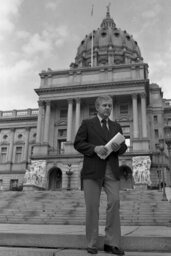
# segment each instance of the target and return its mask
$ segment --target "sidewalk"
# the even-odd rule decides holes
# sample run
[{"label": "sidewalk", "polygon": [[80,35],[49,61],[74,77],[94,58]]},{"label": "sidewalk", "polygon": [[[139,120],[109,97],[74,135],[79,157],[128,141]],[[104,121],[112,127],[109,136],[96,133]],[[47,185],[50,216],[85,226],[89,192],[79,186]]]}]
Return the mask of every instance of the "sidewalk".
[{"label": "sidewalk", "polygon": [[[63,248],[68,249],[86,249],[85,226],[59,225],[33,225],[11,224],[0,224],[0,246],[6,247],[9,246],[34,248],[59,249]],[[138,251],[163,252],[171,252],[171,227],[159,226],[122,226],[122,245],[125,251],[131,251],[133,252]],[[98,246],[99,250],[103,250],[104,236],[104,227],[100,227],[99,234],[99,242]],[[81,254],[74,254],[77,255],[83,255]],[[61,255],[66,255],[64,254],[58,254]]]},{"label": "sidewalk", "polygon": [[[4,248],[0,247],[0,256],[89,256],[92,254],[88,254],[86,250],[66,249],[41,249],[15,248]],[[170,253],[166,253],[160,252],[159,253],[153,252],[125,252],[125,256],[169,256],[171,255]],[[99,251],[97,255],[98,256],[112,256],[112,254],[109,254],[102,251]]]}]

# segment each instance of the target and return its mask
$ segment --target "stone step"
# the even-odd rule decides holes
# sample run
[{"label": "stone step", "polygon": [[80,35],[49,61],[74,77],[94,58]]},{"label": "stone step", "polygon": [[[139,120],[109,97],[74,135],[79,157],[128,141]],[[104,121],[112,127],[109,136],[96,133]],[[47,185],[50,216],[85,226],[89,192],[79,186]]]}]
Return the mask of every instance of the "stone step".
[{"label": "stone step", "polygon": [[[0,193],[0,223],[28,223],[49,224],[53,223],[62,224],[80,224],[84,223],[85,215],[85,209],[84,196],[82,191],[62,191],[58,192],[45,191],[41,192],[4,192]],[[121,201],[120,205],[121,221],[123,225],[132,225],[136,222],[136,225],[159,225],[171,225],[171,218],[170,214],[171,210],[171,204],[161,200],[161,194],[157,191],[138,191],[133,190],[129,191],[121,191]],[[100,210],[100,221],[103,225],[105,221],[106,203],[106,195],[102,191]]]},{"label": "stone step", "polygon": [[[82,249],[86,248],[85,230],[85,226],[57,225],[29,225],[15,224],[11,225],[0,224],[0,246],[4,248],[8,246],[13,247],[42,248],[51,249],[63,248],[74,249]],[[130,227],[126,226],[122,227],[122,246],[127,252],[132,251],[136,252],[140,251],[161,252],[165,253],[167,252],[171,252],[171,229],[168,227],[159,226],[161,227],[151,226],[143,227],[134,226]],[[104,227],[100,226],[99,233],[98,246],[99,250],[103,250],[104,238]]]},{"label": "stone step", "polygon": [[[4,248],[5,247],[0,247],[0,256],[87,256],[87,254],[86,250],[74,249],[44,249],[26,248],[12,248],[8,247]],[[170,256],[170,253],[166,253],[160,252],[161,253],[151,252],[126,252],[126,255],[129,256]],[[102,256],[106,256],[106,253],[102,251],[100,251],[99,250],[98,255]]]},{"label": "stone step", "polygon": [[[0,256],[86,256],[88,255],[86,250],[80,249],[46,249],[28,248],[26,247],[24,248],[0,247]],[[170,253],[164,252],[158,252],[160,253],[152,252],[126,252],[126,255],[129,256],[170,256]],[[104,253],[106,252],[100,251],[98,253],[99,256],[105,256],[108,254]]]}]

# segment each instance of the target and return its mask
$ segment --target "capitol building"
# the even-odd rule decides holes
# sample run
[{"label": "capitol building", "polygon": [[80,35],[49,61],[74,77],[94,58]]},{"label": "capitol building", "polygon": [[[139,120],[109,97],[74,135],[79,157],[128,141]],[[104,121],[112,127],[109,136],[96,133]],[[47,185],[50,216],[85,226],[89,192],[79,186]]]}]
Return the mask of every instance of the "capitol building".
[{"label": "capitol building", "polygon": [[[162,88],[148,79],[148,64],[144,62],[139,46],[133,37],[125,30],[119,29],[107,8],[106,16],[102,21],[99,27],[85,36],[78,46],[75,59],[66,70],[53,70],[49,69],[40,73],[40,87],[34,90],[38,97],[38,109],[0,111],[0,190],[31,189],[59,190],[66,189],[82,190],[82,184],[80,173],[82,166],[83,156],[74,149],[73,142],[77,131],[83,119],[92,118],[96,113],[94,103],[97,96],[106,94],[111,96],[113,100],[113,108],[110,118],[117,121],[121,124],[128,148],[125,154],[119,158],[120,167],[123,173],[124,187],[130,186],[131,173],[133,173],[133,157],[148,157],[150,161],[150,183],[149,188],[156,188],[161,181],[161,170],[164,170],[165,181],[167,186],[171,186],[171,175],[168,143],[164,143],[163,158],[161,159],[157,146],[160,140],[166,137],[164,133],[166,127],[171,129],[171,100],[163,98]],[[40,173],[29,183],[29,176],[37,169]],[[123,169],[128,175],[125,179]]]}]

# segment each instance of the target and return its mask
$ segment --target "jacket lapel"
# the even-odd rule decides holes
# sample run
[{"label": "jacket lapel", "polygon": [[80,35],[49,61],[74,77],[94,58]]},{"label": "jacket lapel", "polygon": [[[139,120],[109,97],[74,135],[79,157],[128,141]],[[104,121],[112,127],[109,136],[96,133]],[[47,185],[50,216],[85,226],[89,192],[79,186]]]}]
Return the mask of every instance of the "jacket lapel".
[{"label": "jacket lapel", "polygon": [[113,139],[111,138],[116,135],[117,132],[115,124],[109,119],[108,123],[109,125],[109,139]]},{"label": "jacket lapel", "polygon": [[106,142],[108,141],[104,133],[103,128],[102,128],[99,120],[98,117],[94,117],[96,118],[92,119],[92,127],[95,131],[98,135],[99,133],[99,135],[103,140],[104,138],[105,143]]}]

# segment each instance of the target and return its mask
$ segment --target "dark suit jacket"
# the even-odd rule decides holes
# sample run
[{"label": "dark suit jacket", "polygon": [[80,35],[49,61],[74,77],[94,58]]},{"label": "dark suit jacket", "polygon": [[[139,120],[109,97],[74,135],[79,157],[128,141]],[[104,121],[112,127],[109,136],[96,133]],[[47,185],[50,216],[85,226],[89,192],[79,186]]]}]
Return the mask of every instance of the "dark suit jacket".
[{"label": "dark suit jacket", "polygon": [[98,117],[95,117],[91,119],[83,120],[81,125],[77,132],[74,144],[75,149],[84,155],[83,167],[82,170],[81,175],[83,179],[99,179],[105,177],[105,170],[107,161],[109,161],[114,175],[117,180],[121,179],[120,178],[119,167],[118,155],[122,154],[126,151],[127,147],[125,143],[122,143],[120,148],[118,152],[113,152],[104,160],[99,158],[94,151],[95,146],[105,145],[111,138],[119,132],[122,133],[122,130],[120,124],[116,122],[114,122],[109,119],[108,123],[109,125],[109,135],[108,139],[106,138],[100,123]]}]

